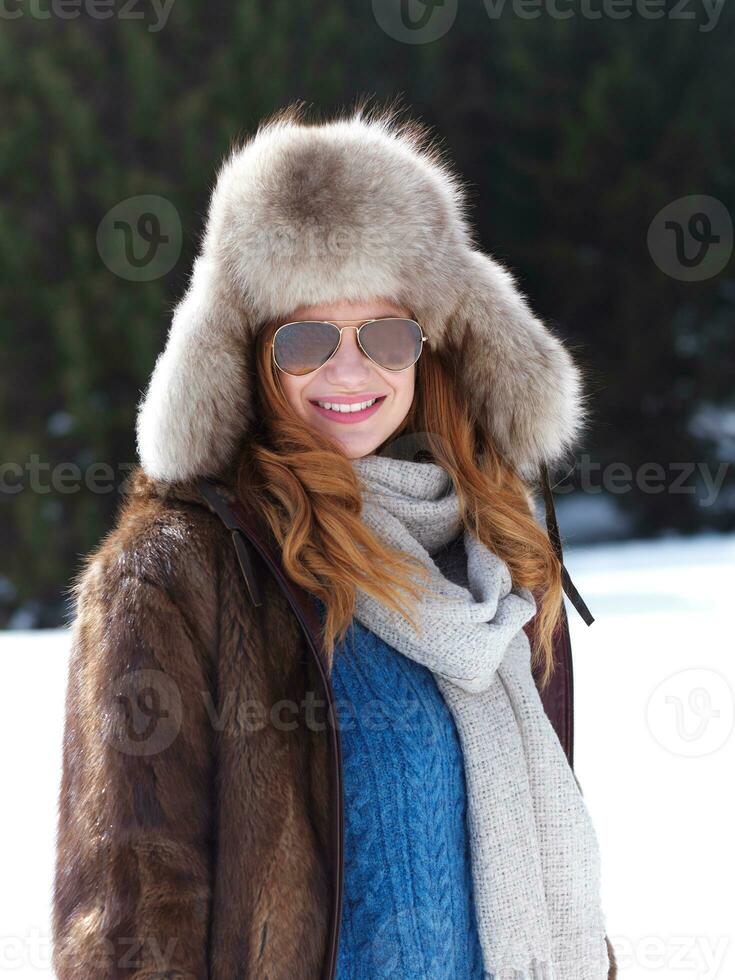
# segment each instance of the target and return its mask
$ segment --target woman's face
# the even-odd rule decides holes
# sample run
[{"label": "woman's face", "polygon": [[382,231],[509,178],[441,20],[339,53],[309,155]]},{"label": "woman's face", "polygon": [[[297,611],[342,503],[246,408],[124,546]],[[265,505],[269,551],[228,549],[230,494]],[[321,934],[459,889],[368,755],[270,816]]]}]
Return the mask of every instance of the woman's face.
[{"label": "woman's face", "polygon": [[[382,369],[364,354],[357,343],[356,329],[364,320],[393,316],[412,318],[411,311],[386,300],[378,299],[370,302],[340,301],[332,304],[298,307],[284,322],[309,319],[339,321],[338,326],[345,327],[339,349],[329,361],[316,371],[306,376],[294,377],[276,368],[284,395],[295,412],[310,425],[338,441],[349,458],[358,458],[371,453],[387,439],[405,419],[413,401],[416,369],[415,364],[403,371],[397,372]],[[377,403],[356,415],[321,407],[316,403],[351,404],[370,401],[377,398]]]}]

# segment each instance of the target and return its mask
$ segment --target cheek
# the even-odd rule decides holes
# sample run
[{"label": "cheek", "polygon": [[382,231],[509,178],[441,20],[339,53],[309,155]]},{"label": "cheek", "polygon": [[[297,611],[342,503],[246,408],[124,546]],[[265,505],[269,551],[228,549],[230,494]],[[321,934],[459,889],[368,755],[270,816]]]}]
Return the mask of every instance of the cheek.
[{"label": "cheek", "polygon": [[306,384],[302,379],[281,373],[280,378],[281,388],[286,399],[293,410],[298,414],[304,416],[304,411],[302,394]]},{"label": "cheek", "polygon": [[415,366],[393,381],[396,393],[396,401],[401,407],[405,414],[410,407],[413,400],[415,388]]}]

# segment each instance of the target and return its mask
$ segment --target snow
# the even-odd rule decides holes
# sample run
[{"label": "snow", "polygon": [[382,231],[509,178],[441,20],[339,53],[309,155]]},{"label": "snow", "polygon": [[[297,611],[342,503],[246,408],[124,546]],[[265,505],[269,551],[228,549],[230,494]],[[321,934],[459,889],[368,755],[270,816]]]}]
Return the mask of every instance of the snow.
[{"label": "snow", "polygon": [[735,872],[732,826],[735,751],[733,739],[735,642],[726,615],[735,601],[735,534],[578,548],[565,553],[565,564],[596,620],[589,628],[567,602],[574,655],[575,707],[575,769],[600,840],[604,905],[608,929],[624,980],[728,980],[735,975],[732,888]]},{"label": "snow", "polygon": [[[567,602],[574,654],[575,718],[575,769],[600,842],[603,900],[609,936],[617,952],[621,980],[727,980],[735,975],[735,955],[731,899],[735,868],[732,828],[735,708],[733,670],[734,640],[725,616],[735,600],[735,535],[705,535],[648,542],[629,542],[564,549],[568,571],[596,619],[589,628]],[[0,632],[0,698],[5,790],[0,855],[4,886],[0,894],[0,973],[14,980],[50,979],[50,917],[69,630]]]}]

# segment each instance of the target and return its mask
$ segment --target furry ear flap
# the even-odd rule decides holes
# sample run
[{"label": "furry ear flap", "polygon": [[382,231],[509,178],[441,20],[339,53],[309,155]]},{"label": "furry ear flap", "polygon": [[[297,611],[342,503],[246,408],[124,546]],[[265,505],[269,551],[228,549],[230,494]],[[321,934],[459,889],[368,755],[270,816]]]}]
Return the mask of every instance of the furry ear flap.
[{"label": "furry ear flap", "polygon": [[195,262],[187,292],[176,308],[163,352],[158,356],[148,387],[139,407],[136,422],[138,452],[144,470],[153,478],[167,481],[188,480],[199,474],[218,474],[227,464],[252,417],[252,399],[247,378],[247,341],[251,333],[251,325],[217,267],[216,261],[205,252]]},{"label": "furry ear flap", "polygon": [[288,116],[262,128],[221,165],[210,203],[203,243],[186,294],[176,308],[164,351],[159,356],[137,416],[138,451],[143,468],[154,480],[183,481],[199,475],[222,475],[254,421],[252,377],[253,338],[259,324],[301,305],[370,296],[394,297],[416,313],[434,352],[450,345],[457,353],[457,383],[464,386],[473,414],[494,438],[499,450],[526,482],[535,481],[541,463],[551,464],[572,447],[586,421],[580,373],[563,344],[534,315],[508,270],[473,245],[460,181],[419,129],[392,129],[388,119],[365,119],[357,117],[306,127]]},{"label": "furry ear flap", "polygon": [[566,348],[533,313],[510,272],[490,256],[472,249],[468,255],[466,286],[459,304],[449,318],[446,340],[458,351],[461,377],[473,411],[481,424],[493,437],[500,452],[525,480],[536,480],[541,462],[551,464],[572,449],[589,419],[580,371]]}]

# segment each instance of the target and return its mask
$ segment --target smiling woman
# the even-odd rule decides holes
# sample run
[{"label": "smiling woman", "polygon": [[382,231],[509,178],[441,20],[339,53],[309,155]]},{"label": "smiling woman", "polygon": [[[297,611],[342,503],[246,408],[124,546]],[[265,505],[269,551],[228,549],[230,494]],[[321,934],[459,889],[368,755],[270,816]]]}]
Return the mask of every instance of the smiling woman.
[{"label": "smiling woman", "polygon": [[[615,970],[601,914],[597,839],[567,755],[539,694],[554,674],[557,627],[563,620],[561,557],[532,511],[531,483],[572,445],[583,418],[579,371],[563,345],[533,314],[509,272],[474,247],[461,183],[421,124],[378,112],[310,125],[291,107],[264,124],[219,170],[201,250],[138,414],[139,467],[114,530],[87,562],[74,587],[78,611],[71,659],[54,904],[54,966],[59,980],[165,976],[290,980],[468,980],[554,977],[612,980]],[[336,718],[335,695],[342,691],[355,724]]]}]

